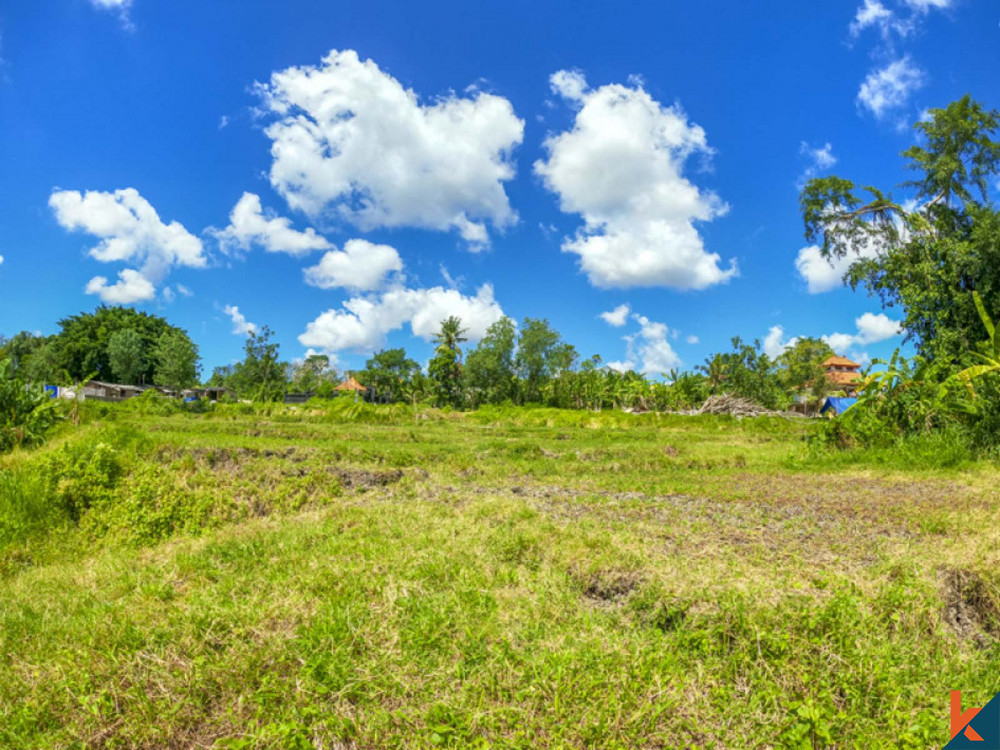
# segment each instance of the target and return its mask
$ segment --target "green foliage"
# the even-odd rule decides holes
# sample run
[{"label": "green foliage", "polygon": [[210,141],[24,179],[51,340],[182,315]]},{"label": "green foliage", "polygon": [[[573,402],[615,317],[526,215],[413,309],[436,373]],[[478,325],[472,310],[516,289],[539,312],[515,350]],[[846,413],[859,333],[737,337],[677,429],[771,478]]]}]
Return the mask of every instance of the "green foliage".
[{"label": "green foliage", "polygon": [[209,385],[226,387],[236,393],[239,398],[251,400],[255,402],[273,402],[282,400],[288,387],[287,366],[278,359],[280,345],[272,341],[273,332],[267,325],[260,329],[249,331],[244,347],[244,361],[231,366],[217,367],[209,381]]},{"label": "green foliage", "polygon": [[0,363],[0,454],[19,446],[30,446],[40,444],[50,429],[60,418],[57,405],[45,392],[41,384],[26,384],[23,378],[15,374],[12,361],[4,358]]},{"label": "green foliage", "polygon": [[108,361],[113,378],[117,383],[138,385],[142,376],[146,369],[145,357],[142,337],[133,329],[122,329],[115,332],[108,337],[107,349]]},{"label": "green foliage", "polygon": [[314,392],[324,398],[333,395],[333,390],[338,380],[338,374],[335,369],[331,368],[329,357],[323,354],[314,354],[292,365],[289,386],[292,391],[299,393],[305,393]]},{"label": "green foliage", "polygon": [[189,340],[184,331],[171,325],[163,318],[127,307],[115,307],[101,306],[93,313],[81,313],[59,321],[60,332],[51,338],[56,347],[60,369],[65,371],[71,380],[79,380],[95,372],[100,379],[114,380],[114,369],[111,364],[108,346],[112,337],[119,332],[129,330],[139,336],[145,364],[137,379],[147,383],[155,382],[156,360],[151,354],[164,334],[171,333]]},{"label": "green foliage", "polygon": [[464,336],[466,329],[461,328],[461,320],[454,315],[441,322],[441,329],[434,339],[437,344],[434,355],[428,366],[428,374],[433,384],[436,401],[440,406],[459,406],[462,400],[461,385],[461,351],[458,345],[467,340]]},{"label": "green foliage", "polygon": [[835,353],[825,341],[809,337],[801,337],[796,340],[794,344],[786,349],[776,360],[779,370],[779,378],[782,386],[786,393],[807,395],[817,401],[826,394],[828,387],[822,362]]},{"label": "green foliage", "polygon": [[469,404],[474,407],[484,403],[500,403],[516,398],[518,384],[515,369],[515,353],[517,345],[517,330],[513,321],[507,317],[503,317],[488,328],[485,336],[473,350],[468,353],[463,370],[463,384]]},{"label": "green foliage", "polygon": [[571,369],[577,357],[576,353],[572,346],[562,341],[559,333],[552,328],[546,319],[525,318],[518,340],[514,366],[521,381],[522,391],[521,397],[523,403],[532,403],[541,401],[543,383],[561,373]]},{"label": "green foliage", "polygon": [[1000,172],[1000,116],[966,96],[943,109],[932,109],[930,118],[916,123],[921,142],[905,151],[906,167],[918,175],[903,186],[913,191],[917,207],[909,209],[874,187],[858,187],[852,182],[835,176],[810,180],[800,194],[807,240],[818,243],[826,258],[842,258],[857,251],[865,254],[851,265],[846,278],[854,288],[861,285],[882,299],[883,305],[902,308],[904,328],[922,355],[948,361],[961,361],[978,340],[980,328],[977,312],[969,292],[976,289],[989,306],[1000,305],[1000,215],[988,200],[987,183]]},{"label": "green foliage", "polygon": [[756,339],[752,345],[735,336],[732,340],[732,351],[722,353],[713,358],[712,363],[719,362],[722,374],[720,389],[757,403],[767,408],[776,409],[784,408],[790,400],[790,396],[782,387],[781,378],[775,361],[762,351],[760,341]]},{"label": "green foliage", "polygon": [[357,380],[374,391],[375,397],[380,403],[392,403],[405,400],[410,393],[413,380],[420,372],[420,365],[415,361],[407,357],[403,347],[378,351],[366,363],[365,369],[357,374]]},{"label": "green foliage", "polygon": [[183,332],[167,331],[161,335],[153,352],[153,357],[156,369],[154,377],[154,384],[179,392],[197,384],[199,377],[199,356],[197,347]]},{"label": "green foliage", "polygon": [[[967,473],[939,476],[922,464],[869,463],[861,453],[818,471],[802,442],[818,424],[809,420],[724,418],[488,405],[470,414],[336,399],[293,406],[271,403],[221,405],[206,415],[133,413],[133,403],[101,404],[100,423],[64,431],[60,443],[0,460],[0,645],[6,668],[0,684],[0,746],[63,748],[97,736],[131,748],[183,744],[192,738],[221,747],[591,747],[598,748],[736,746],[938,748],[947,742],[947,685],[960,684],[970,704],[981,705],[996,691],[997,631],[990,617],[1000,588],[990,551],[996,547],[995,467],[983,462]],[[956,630],[948,616],[956,606],[973,631]],[[661,389],[668,394],[684,376],[675,372]]]}]

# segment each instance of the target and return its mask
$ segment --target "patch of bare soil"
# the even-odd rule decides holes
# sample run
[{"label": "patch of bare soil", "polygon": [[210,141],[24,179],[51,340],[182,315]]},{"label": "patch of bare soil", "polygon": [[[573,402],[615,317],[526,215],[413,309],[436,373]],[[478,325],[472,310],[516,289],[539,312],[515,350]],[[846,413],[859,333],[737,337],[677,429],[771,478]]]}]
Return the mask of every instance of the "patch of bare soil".
[{"label": "patch of bare soil", "polygon": [[596,603],[615,604],[629,596],[644,580],[642,574],[633,570],[608,569],[599,571],[583,572],[575,569],[570,571],[571,577],[578,582],[582,589],[583,595]]},{"label": "patch of bare soil", "polygon": [[329,471],[337,477],[343,487],[355,489],[369,489],[386,487],[400,481],[404,475],[403,470],[371,471],[331,467]]},{"label": "patch of bare soil", "polygon": [[[250,461],[262,459],[281,459],[291,464],[278,467],[276,477],[303,476],[319,471],[334,476],[344,488],[361,490],[386,487],[400,481],[405,473],[400,469],[376,471],[321,464],[318,469],[300,465],[310,459],[317,459],[318,453],[290,446],[280,450],[269,449],[239,448],[199,448],[179,450],[162,453],[161,457],[169,460],[190,457],[199,465],[208,466],[212,471],[236,474]],[[336,462],[341,458],[340,454],[332,454],[329,459]]]},{"label": "patch of bare soil", "polygon": [[836,515],[883,519],[902,511],[911,516],[915,507],[930,509],[954,509],[988,505],[987,499],[975,494],[969,487],[957,482],[938,480],[893,480],[845,475],[778,475],[742,474],[727,479],[727,495],[735,501],[763,502],[775,505],[808,505]]},{"label": "patch of bare soil", "polygon": [[974,572],[960,569],[945,569],[940,574],[941,594],[944,604],[942,619],[960,638],[973,640],[980,646],[988,645],[990,639],[995,638],[1000,630],[1000,611],[995,595],[983,579]]}]

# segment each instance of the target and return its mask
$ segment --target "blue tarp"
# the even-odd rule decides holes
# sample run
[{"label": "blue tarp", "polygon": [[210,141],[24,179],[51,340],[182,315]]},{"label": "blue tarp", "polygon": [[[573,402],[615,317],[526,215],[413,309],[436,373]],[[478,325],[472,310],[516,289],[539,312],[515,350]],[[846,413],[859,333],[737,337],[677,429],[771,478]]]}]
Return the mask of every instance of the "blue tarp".
[{"label": "blue tarp", "polygon": [[45,385],[44,388],[47,395],[51,398],[58,398],[58,386],[50,385]]},{"label": "blue tarp", "polygon": [[831,410],[835,416],[843,413],[857,402],[857,398],[853,397],[828,397],[820,410],[820,414],[824,414]]}]

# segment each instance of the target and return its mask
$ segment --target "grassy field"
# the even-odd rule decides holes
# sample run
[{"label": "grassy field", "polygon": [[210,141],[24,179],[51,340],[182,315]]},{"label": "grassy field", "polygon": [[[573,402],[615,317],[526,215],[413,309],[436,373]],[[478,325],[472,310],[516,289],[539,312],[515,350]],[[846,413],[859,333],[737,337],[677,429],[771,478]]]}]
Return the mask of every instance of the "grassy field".
[{"label": "grassy field", "polygon": [[1000,515],[996,467],[947,459],[948,446],[928,444],[922,454],[837,454],[812,446],[808,421],[508,409],[459,414],[339,404],[329,407],[226,408],[202,415],[126,406],[92,409],[80,427],[67,426],[45,449],[0,458],[0,746],[15,748],[135,747],[298,748],[745,748],[933,748],[947,742],[949,689],[962,689],[966,705],[982,705],[1000,689],[998,610]]}]

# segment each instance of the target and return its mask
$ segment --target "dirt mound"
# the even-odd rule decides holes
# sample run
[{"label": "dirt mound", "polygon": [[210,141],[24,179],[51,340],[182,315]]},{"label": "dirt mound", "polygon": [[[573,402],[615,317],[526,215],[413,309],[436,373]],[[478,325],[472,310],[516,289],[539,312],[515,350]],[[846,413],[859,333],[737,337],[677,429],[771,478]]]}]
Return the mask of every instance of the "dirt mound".
[{"label": "dirt mound", "polygon": [[958,569],[947,569],[941,572],[941,591],[945,606],[941,618],[962,638],[975,640],[985,645],[988,636],[996,637],[1000,628],[1000,612],[995,595],[983,579],[974,572]]}]

